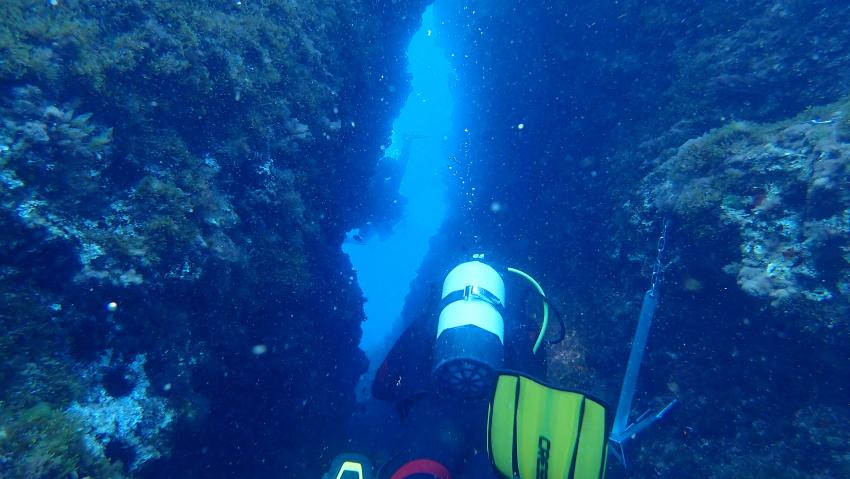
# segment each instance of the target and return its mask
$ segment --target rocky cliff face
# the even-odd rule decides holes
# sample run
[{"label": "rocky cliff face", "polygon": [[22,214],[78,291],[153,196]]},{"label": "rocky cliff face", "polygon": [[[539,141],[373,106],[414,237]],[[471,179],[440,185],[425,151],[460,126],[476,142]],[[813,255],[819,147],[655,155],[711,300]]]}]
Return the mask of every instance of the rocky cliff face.
[{"label": "rocky cliff face", "polygon": [[591,389],[615,401],[642,293],[647,289],[662,217],[672,219],[662,297],[641,382],[641,406],[663,406],[662,399],[680,398],[679,414],[642,442],[635,473],[640,477],[751,477],[760,475],[831,477],[844,475],[849,467],[843,451],[844,432],[824,434],[823,423],[848,424],[840,402],[850,372],[841,352],[850,332],[848,185],[846,87],[850,58],[844,48],[848,7],[828,2],[627,2],[578,4],[491,2],[452,10],[461,19],[447,26],[459,37],[453,57],[465,89],[458,124],[468,149],[458,176],[457,217],[448,222],[429,267],[432,272],[450,255],[480,249],[533,272],[569,316],[567,341],[549,350],[549,378],[563,385]]},{"label": "rocky cliff face", "polygon": [[[16,431],[16,440],[0,442],[0,475],[24,477],[141,474],[281,474],[302,478],[322,458],[316,445],[352,408],[354,383],[366,364],[357,346],[363,304],[349,264],[339,249],[345,230],[366,216],[360,199],[407,90],[404,50],[424,7],[423,2],[396,2],[383,6],[353,2],[64,2],[9,2],[0,23],[0,264],[2,379],[3,428]],[[137,422],[110,422],[109,418],[129,407],[138,413]]]},{"label": "rocky cliff face", "polygon": [[[339,251],[345,229],[364,220],[363,192],[406,90],[403,50],[423,8],[422,2],[128,2],[63,0],[40,3],[9,1],[0,23],[0,312],[0,403],[0,475],[19,477],[221,476],[314,475],[327,434],[352,408],[355,379],[365,366],[357,346],[362,305],[349,264]],[[632,452],[636,477],[847,477],[846,412],[848,315],[848,75],[848,7],[831,2],[620,2],[605,4],[487,2],[457,5],[446,25],[459,78],[457,130],[464,148],[453,165],[457,203],[421,273],[423,282],[438,281],[447,260],[483,250],[534,273],[567,316],[566,341],[547,350],[550,380],[615,399],[641,294],[646,289],[661,218],[672,219],[662,295],[637,401],[648,408],[676,396],[683,406]],[[428,314],[432,304],[412,294],[405,314]]]}]

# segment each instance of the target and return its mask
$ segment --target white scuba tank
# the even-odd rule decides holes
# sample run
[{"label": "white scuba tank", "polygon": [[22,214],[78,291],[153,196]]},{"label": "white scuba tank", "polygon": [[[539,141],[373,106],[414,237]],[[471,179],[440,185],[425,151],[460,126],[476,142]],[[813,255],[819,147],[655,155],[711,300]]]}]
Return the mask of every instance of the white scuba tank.
[{"label": "white scuba tank", "polygon": [[432,375],[437,389],[442,395],[467,400],[486,399],[495,378],[496,372],[503,365],[504,347],[504,328],[505,285],[499,273],[490,266],[480,261],[470,261],[458,265],[449,272],[444,281],[433,359]]}]

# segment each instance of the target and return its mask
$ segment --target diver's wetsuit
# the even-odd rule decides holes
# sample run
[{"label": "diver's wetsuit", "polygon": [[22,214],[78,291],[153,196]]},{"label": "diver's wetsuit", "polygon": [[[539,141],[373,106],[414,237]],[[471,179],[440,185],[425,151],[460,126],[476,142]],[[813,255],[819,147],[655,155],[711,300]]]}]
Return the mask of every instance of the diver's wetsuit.
[{"label": "diver's wetsuit", "polygon": [[423,319],[410,326],[395,344],[377,373],[373,386],[373,399],[366,402],[362,411],[354,417],[349,425],[349,449],[364,454],[374,460],[378,479],[424,479],[441,476],[435,473],[424,475],[415,473],[435,466],[423,460],[433,461],[446,469],[452,479],[491,479],[495,477],[485,451],[487,411],[487,401],[459,402],[437,396],[431,385],[431,351],[435,326],[430,318]]}]

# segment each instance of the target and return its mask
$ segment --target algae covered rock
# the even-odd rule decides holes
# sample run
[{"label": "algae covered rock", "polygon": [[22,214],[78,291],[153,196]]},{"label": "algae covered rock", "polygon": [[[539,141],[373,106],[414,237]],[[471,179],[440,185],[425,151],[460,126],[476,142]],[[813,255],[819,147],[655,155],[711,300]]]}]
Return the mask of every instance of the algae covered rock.
[{"label": "algae covered rock", "polygon": [[850,125],[850,103],[844,102],[811,109],[789,120],[771,124],[737,122],[709,132],[682,145],[647,177],[644,187],[647,202],[673,214],[683,223],[682,227],[693,231],[701,245],[708,249],[726,252],[726,263],[712,266],[734,276],[740,289],[782,311],[793,311],[804,318],[806,329],[848,327],[848,280],[850,276]]},{"label": "algae covered rock", "polygon": [[[137,469],[184,467],[176,476],[207,466],[196,461],[168,463],[172,446],[184,454],[207,454],[233,470],[249,463],[262,476],[294,464],[299,477],[323,460],[318,453],[305,463],[297,449],[331,429],[354,407],[353,384],[366,365],[357,347],[363,300],[353,281],[350,264],[339,249],[345,231],[365,214],[361,194],[407,90],[403,50],[425,3],[295,2],[89,1],[23,2],[5,2],[0,27],[0,287],[4,300],[0,321],[9,333],[0,342],[4,362],[0,402],[10,401],[11,415],[33,405],[19,401],[30,384],[52,383],[57,397],[37,397],[55,411],[74,411],[106,452],[101,456]],[[174,412],[177,438],[199,438],[172,445],[172,428],[151,428],[135,459],[128,460],[134,427],[90,421],[114,410],[115,402],[99,397],[103,385],[68,372],[89,370],[108,351],[128,362],[144,353],[152,391],[171,391],[156,407]],[[86,474],[83,467],[55,469],[61,474]],[[54,378],[67,373],[67,383]]]},{"label": "algae covered rock", "polygon": [[103,458],[91,454],[86,449],[81,431],[81,423],[74,417],[52,407],[48,403],[42,402],[28,408],[13,411],[0,407],[0,472],[4,477],[39,478],[60,478],[82,474],[94,477],[115,478],[125,477],[120,469],[111,465]]}]

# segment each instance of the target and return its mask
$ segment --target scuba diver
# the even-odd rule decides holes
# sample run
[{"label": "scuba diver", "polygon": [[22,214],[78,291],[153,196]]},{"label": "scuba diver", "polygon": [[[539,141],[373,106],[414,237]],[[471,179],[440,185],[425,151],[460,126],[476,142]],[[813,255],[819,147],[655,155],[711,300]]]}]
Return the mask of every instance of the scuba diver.
[{"label": "scuba diver", "polygon": [[[495,268],[483,262],[480,254],[471,259],[456,266],[445,277],[435,312],[413,322],[399,338],[382,363],[372,385],[373,398],[366,411],[352,420],[346,447],[358,453],[337,455],[324,477],[328,479],[529,478],[604,478],[609,438],[613,421],[605,402],[585,393],[550,386],[536,378],[546,375],[542,347],[552,307],[536,280],[515,268],[500,269],[529,281],[543,304],[542,326],[508,320],[504,277]],[[563,339],[565,326],[561,318],[561,333],[551,344]]]},{"label": "scuba diver", "polygon": [[[362,453],[337,455],[323,479],[497,479],[604,479],[609,452],[627,469],[625,445],[668,413],[677,402],[676,398],[653,414],[649,410],[630,422],[631,409],[642,359],[659,297],[669,220],[664,219],[652,270],[651,287],[645,291],[616,408],[613,414],[605,402],[587,393],[549,385],[537,378],[545,377],[545,363],[541,350],[548,327],[550,309],[560,321],[560,334],[548,344],[560,343],[566,333],[563,318],[552,305],[538,282],[527,273],[510,267],[496,269],[477,255],[453,268],[444,279],[435,311],[412,323],[398,339],[380,367],[372,385],[373,401],[367,402],[365,412],[352,418],[346,446]],[[510,318],[524,316],[513,309],[508,312],[503,275],[513,274],[529,282],[542,302],[543,314],[538,334],[533,333],[536,326]],[[376,470],[367,456],[383,460]]]},{"label": "scuba diver", "polygon": [[399,194],[400,187],[408,166],[409,161],[413,148],[413,142],[427,137],[409,133],[404,135],[398,158],[386,155],[379,159],[367,190],[365,200],[366,211],[371,212],[365,222],[351,238],[358,243],[365,243],[375,235],[384,240],[392,233],[393,228],[403,214],[405,205],[405,198]]}]

